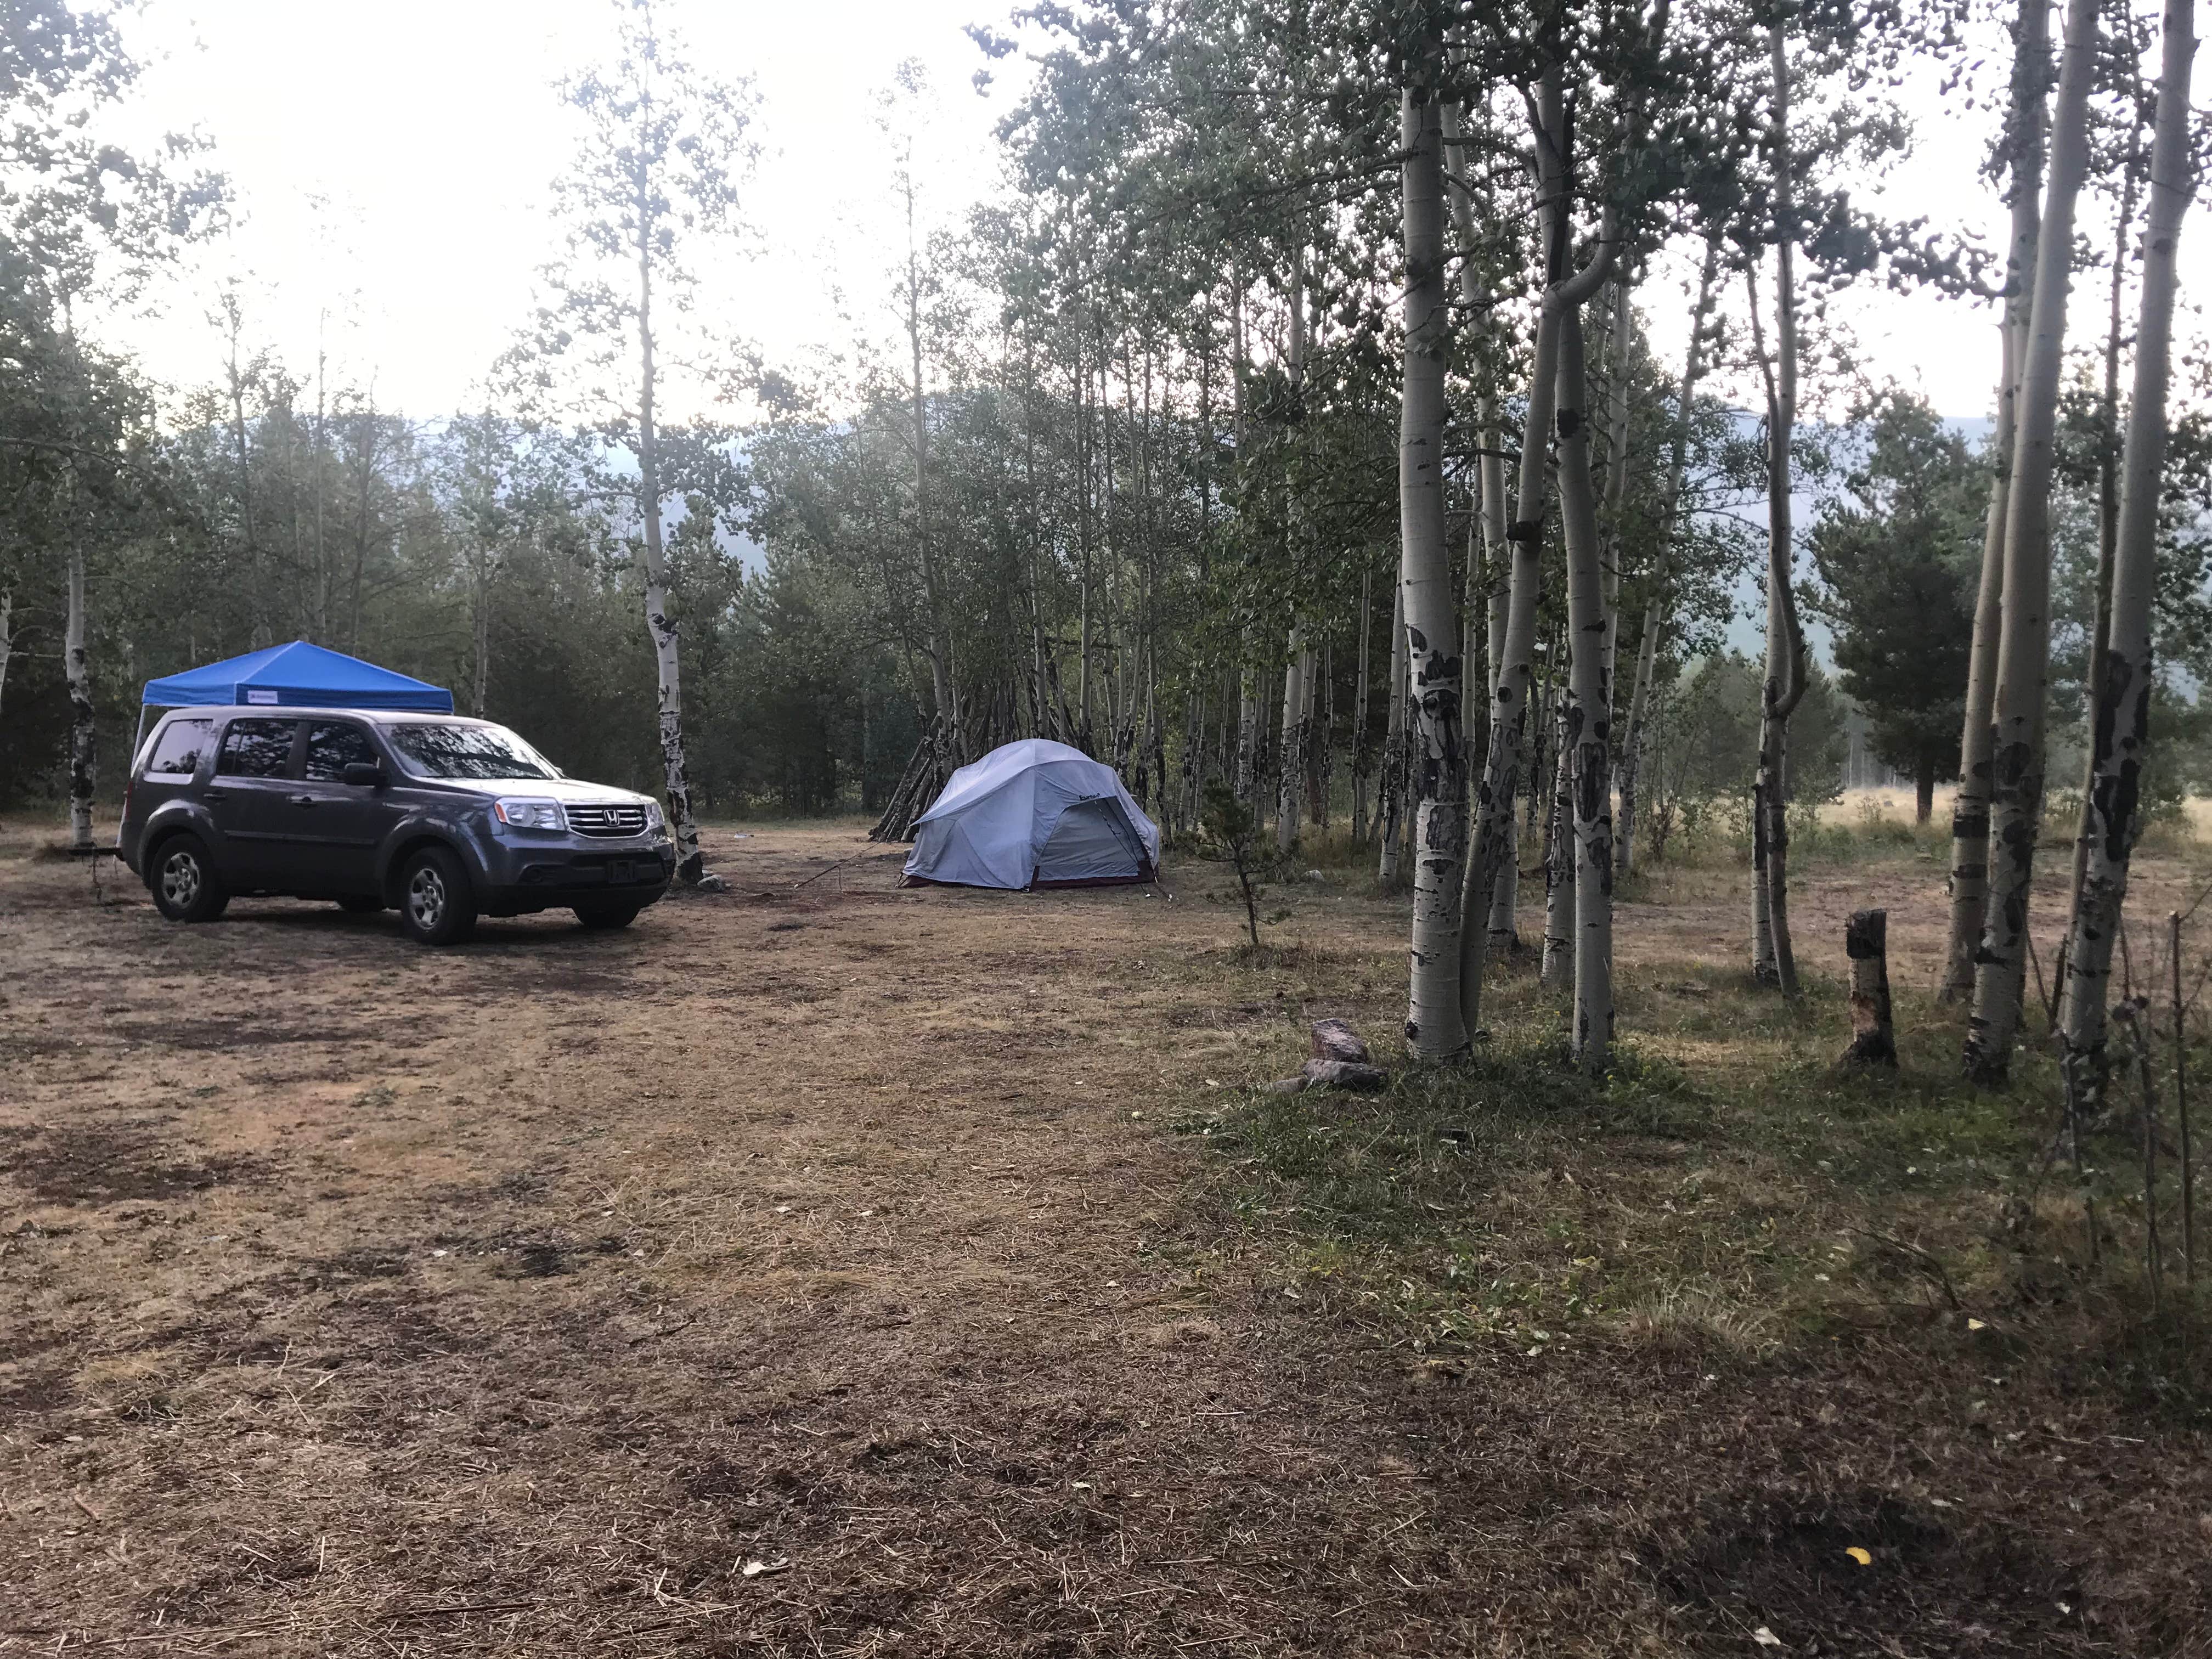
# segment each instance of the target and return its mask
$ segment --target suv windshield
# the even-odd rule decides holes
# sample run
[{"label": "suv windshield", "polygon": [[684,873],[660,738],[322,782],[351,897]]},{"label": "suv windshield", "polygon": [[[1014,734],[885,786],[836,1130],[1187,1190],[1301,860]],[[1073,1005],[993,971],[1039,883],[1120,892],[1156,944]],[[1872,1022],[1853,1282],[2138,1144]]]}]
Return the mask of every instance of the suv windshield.
[{"label": "suv windshield", "polygon": [[410,723],[385,728],[395,749],[411,769],[425,776],[445,779],[485,780],[557,778],[562,775],[516,734],[498,726]]}]

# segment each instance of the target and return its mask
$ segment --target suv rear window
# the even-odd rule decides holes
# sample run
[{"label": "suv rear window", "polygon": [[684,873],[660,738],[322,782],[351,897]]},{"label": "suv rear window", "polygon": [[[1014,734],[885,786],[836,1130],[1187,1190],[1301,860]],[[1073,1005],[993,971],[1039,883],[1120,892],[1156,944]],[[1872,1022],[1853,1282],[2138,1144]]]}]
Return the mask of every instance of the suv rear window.
[{"label": "suv rear window", "polygon": [[413,769],[425,776],[447,779],[486,780],[556,778],[562,775],[517,735],[499,726],[411,723],[390,725],[386,729],[391,742]]},{"label": "suv rear window", "polygon": [[206,755],[214,722],[211,719],[185,719],[170,721],[157,737],[144,769],[144,775],[191,775],[196,774]]},{"label": "suv rear window", "polygon": [[324,722],[308,726],[303,775],[309,781],[341,781],[348,763],[377,764],[380,758],[362,729],[349,723]]},{"label": "suv rear window", "polygon": [[239,720],[232,721],[223,735],[216,769],[217,775],[249,777],[280,777],[288,771],[291,747],[297,723],[292,720]]}]

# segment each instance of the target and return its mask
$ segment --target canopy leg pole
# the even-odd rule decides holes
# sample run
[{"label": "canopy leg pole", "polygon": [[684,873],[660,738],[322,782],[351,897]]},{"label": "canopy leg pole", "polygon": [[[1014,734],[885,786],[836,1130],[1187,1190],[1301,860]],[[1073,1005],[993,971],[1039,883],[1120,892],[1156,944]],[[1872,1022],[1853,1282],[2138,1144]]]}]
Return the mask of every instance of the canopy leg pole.
[{"label": "canopy leg pole", "polygon": [[137,757],[143,745],[146,732],[147,720],[151,712],[151,708],[142,704],[142,710],[131,752],[131,767],[134,776],[137,768]]}]

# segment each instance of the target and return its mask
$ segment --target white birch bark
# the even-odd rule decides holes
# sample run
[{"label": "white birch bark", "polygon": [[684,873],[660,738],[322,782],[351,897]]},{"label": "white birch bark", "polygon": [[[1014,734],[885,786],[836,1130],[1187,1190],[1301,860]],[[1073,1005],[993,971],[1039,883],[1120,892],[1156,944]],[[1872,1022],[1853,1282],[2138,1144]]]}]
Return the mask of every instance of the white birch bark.
[{"label": "white birch bark", "polygon": [[[1486,380],[1479,405],[1478,507],[1481,542],[1480,607],[1474,574],[1475,530],[1470,527],[1470,584],[1463,629],[1469,644],[1462,700],[1475,798],[1471,810],[1478,818],[1491,742],[1491,710],[1494,706],[1504,642],[1510,554],[1505,477],[1495,388]],[[1505,820],[1509,842],[1504,858],[1486,878],[1480,857],[1469,857],[1462,896],[1462,1004],[1470,1033],[1479,1008],[1479,982],[1485,943],[1494,940],[1508,948],[1518,943],[1512,923],[1517,874],[1510,801]],[[1461,297],[1472,311],[1485,299],[1474,261],[1464,253],[1475,244],[1476,232],[1468,157],[1458,106],[1447,105],[1443,112],[1449,203],[1455,234],[1464,252],[1460,273]],[[1473,677],[1474,641],[1477,628],[1485,629],[1481,679]],[[1503,939],[1498,940],[1499,906],[1503,905]],[[1486,700],[1480,712],[1472,708],[1477,695]]]},{"label": "white birch bark", "polygon": [[1300,818],[1300,799],[1304,771],[1306,726],[1305,656],[1300,630],[1295,624],[1290,631],[1284,683],[1279,775],[1278,783],[1277,846],[1279,854],[1288,855],[1297,841]]},{"label": "white birch bark", "polygon": [[1545,925],[1540,963],[1540,983],[1549,988],[1565,991],[1573,984],[1574,895],[1575,867],[1572,839],[1571,773],[1573,746],[1567,736],[1568,699],[1565,686],[1559,686],[1553,715],[1553,772],[1547,807],[1544,861],[1545,885]]},{"label": "white birch bark", "polygon": [[[1518,817],[1509,808],[1504,818],[1503,859],[1492,878],[1485,932],[1486,949],[1504,952],[1516,952],[1522,946],[1517,927],[1519,833]],[[1489,632],[1491,675],[1488,690],[1495,707],[1510,595],[1503,587],[1492,589],[1490,604]]]},{"label": "white birch bark", "polygon": [[1996,459],[1978,586],[1961,738],[1959,787],[1954,799],[1950,897],[1950,938],[1941,1000],[1951,1002],[1971,994],[1988,895],[1991,751],[2009,494],[2017,431],[2020,379],[2024,365],[2041,223],[2041,194],[2046,139],[2049,0],[2020,0],[2008,120],[2010,223],[2004,307],[2000,324],[2001,375],[1991,451]]},{"label": "white birch bark", "polygon": [[91,690],[87,635],[85,562],[81,538],[73,526],[69,536],[66,560],[66,607],[64,641],[64,672],[70,716],[69,746],[68,793],[71,846],[82,849],[92,847],[92,816],[97,762],[95,710]]},{"label": "white birch bark", "polygon": [[2092,744],[2086,855],[2066,954],[2063,1028],[2068,1064],[2077,1078],[2102,1079],[2112,956],[2127,889],[2132,848],[2141,829],[2141,776],[2149,743],[2148,708],[2154,678],[2151,623],[2156,580],[2157,519],[2165,449],[2179,236],[2193,189],[2190,151],[2190,89],[2194,48],[2194,0],[2166,0],[2131,391],[2124,453],[2109,629]]},{"label": "white birch bark", "polygon": [[1572,874],[1571,955],[1574,1001],[1570,1049],[1583,1068],[1601,1073],[1611,1061],[1614,1018],[1612,989],[1611,709],[1612,627],[1589,451],[1587,378],[1581,312],[1571,307],[1561,321],[1558,398],[1558,471],[1569,601],[1570,670],[1562,724],[1562,752],[1570,787],[1565,823]]},{"label": "white birch bark", "polygon": [[[1486,396],[1482,407],[1480,468],[1483,525],[1490,570],[1486,623],[1486,691],[1494,708],[1502,667],[1510,598],[1508,584],[1500,580],[1510,557],[1504,455],[1494,396]],[[1510,951],[1520,947],[1516,922],[1518,878],[1517,821],[1509,806],[1504,821],[1504,858],[1490,880],[1486,915],[1470,915],[1468,926],[1480,927],[1489,949]],[[1471,870],[1469,893],[1480,896]],[[1486,721],[1485,760],[1489,750]]]},{"label": "white birch bark", "polygon": [[658,729],[670,828],[677,858],[676,881],[687,885],[699,883],[703,863],[690,798],[682,727],[682,697],[678,627],[671,617],[667,562],[664,548],[655,409],[656,374],[653,321],[652,232],[654,213],[646,174],[640,167],[637,198],[640,370],[639,436],[640,500],[642,518],[646,619],[657,665]]},{"label": "white birch bark", "polygon": [[[1761,341],[1758,352],[1767,389],[1766,475],[1768,499],[1767,632],[1757,772],[1753,787],[1754,850],[1753,969],[1754,980],[1775,982],[1788,997],[1798,991],[1787,907],[1787,726],[1805,689],[1805,647],[1795,602],[1790,453],[1797,400],[1798,346],[1794,287],[1794,216],[1790,174],[1789,70],[1784,27],[1778,21],[1768,29],[1773,88],[1776,178],[1776,351],[1771,366]],[[1747,270],[1754,337],[1761,326],[1755,279]]]},{"label": "white birch bark", "polygon": [[2008,502],[2002,599],[1992,738],[1990,884],[1963,1060],[1970,1079],[1992,1084],[2006,1078],[2021,1016],[2027,964],[2027,913],[2044,778],[2050,620],[2051,533],[2050,505],[2076,204],[2088,161],[2087,115],[2098,40],[2098,0],[2069,0],[2059,86],[2052,119],[2048,185],[2035,268],[2030,329],[2019,395],[2018,427]]},{"label": "white birch bark", "polygon": [[[1554,65],[1540,80],[1537,105],[1538,201],[1544,205],[1546,291],[1539,315],[1525,416],[1514,520],[1506,532],[1513,550],[1510,595],[1490,725],[1490,741],[1477,802],[1476,890],[1488,890],[1514,852],[1513,815],[1533,683],[1537,603],[1541,582],[1541,544],[1549,431],[1553,424],[1561,322],[1566,309],[1584,303],[1609,275],[1614,246],[1609,228],[1591,263],[1571,276],[1566,274],[1567,217],[1563,69]],[[1468,1032],[1480,1029],[1480,1003],[1486,928],[1463,956],[1461,969],[1462,1019]]]},{"label": "white birch bark", "polygon": [[1467,847],[1468,808],[1459,721],[1462,666],[1443,499],[1445,386],[1452,337],[1444,268],[1444,183],[1439,106],[1430,91],[1408,88],[1401,92],[1402,203],[1406,281],[1400,475],[1404,621],[1410,679],[1414,881],[1407,1040],[1414,1055],[1429,1061],[1453,1057],[1468,1047],[1461,1000],[1461,902]]},{"label": "white birch bark", "polygon": [[1393,583],[1390,676],[1388,687],[1386,740],[1377,785],[1378,854],[1377,880],[1387,887],[1398,878],[1402,839],[1408,703],[1408,660],[1404,622],[1403,558],[1401,554],[1398,580]]},{"label": "white birch bark", "polygon": [[1631,413],[1629,362],[1632,342],[1632,283],[1625,271],[1612,287],[1611,335],[1607,345],[1607,461],[1601,545],[1606,624],[1605,678],[1608,689],[1616,682],[1619,636],[1619,597],[1622,577],[1621,520],[1627,492]]},{"label": "white birch bark", "polygon": [[1353,846],[1358,846],[1367,832],[1368,789],[1372,756],[1368,740],[1369,672],[1372,606],[1372,570],[1362,569],[1359,629],[1352,725],[1352,830]]}]

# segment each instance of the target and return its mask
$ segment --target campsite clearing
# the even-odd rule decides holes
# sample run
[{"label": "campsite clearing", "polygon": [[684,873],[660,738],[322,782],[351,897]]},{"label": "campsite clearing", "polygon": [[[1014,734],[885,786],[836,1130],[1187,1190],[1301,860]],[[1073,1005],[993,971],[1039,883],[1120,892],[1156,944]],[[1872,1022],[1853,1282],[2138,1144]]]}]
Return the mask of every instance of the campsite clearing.
[{"label": "campsite clearing", "polygon": [[[1813,984],[1802,1012],[1751,998],[1737,969],[1741,878],[1695,872],[1623,913],[1624,1022],[1648,1073],[1613,1096],[1559,1098],[1519,1049],[1469,1091],[1261,1098],[1249,1086],[1297,1068],[1310,1018],[1345,1014],[1388,1056],[1404,987],[1402,912],[1348,867],[1271,896],[1279,949],[1247,956],[1217,870],[1170,859],[1166,885],[1039,894],[896,888],[903,848],[872,848],[849,826],[714,826],[707,847],[731,892],[671,901],[618,936],[542,916],[489,924],[469,946],[423,954],[386,917],[244,900],[217,926],[169,928],[133,885],[93,902],[82,866],[37,855],[46,832],[18,823],[0,844],[0,1654],[106,1641],[173,1654],[1100,1653],[1749,1653],[1759,1626],[1797,1652],[2180,1653],[2211,1627],[2212,1466],[2194,1408],[2131,1386],[2063,1299],[1983,1304],[2009,1130],[1942,1092],[1954,1039],[1929,1027],[1936,872],[1911,858],[1810,872],[1797,903]],[[1889,942],[1908,1073],[1898,1093],[1820,1094],[1840,1031],[1840,921],[1871,892],[1905,892]],[[1524,973],[1498,995],[1499,1021],[1544,1017]],[[1985,1186],[1990,1199],[1948,1234],[1936,1203]],[[1752,1075],[1785,1079],[1753,1115],[1728,1091]],[[2142,902],[2162,908],[2184,872],[2151,864]],[[1695,1054],[1711,1094],[1671,1082],[1668,1059]]]}]

